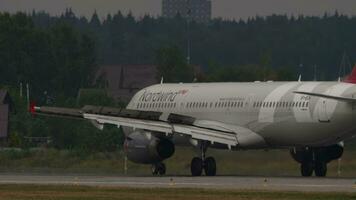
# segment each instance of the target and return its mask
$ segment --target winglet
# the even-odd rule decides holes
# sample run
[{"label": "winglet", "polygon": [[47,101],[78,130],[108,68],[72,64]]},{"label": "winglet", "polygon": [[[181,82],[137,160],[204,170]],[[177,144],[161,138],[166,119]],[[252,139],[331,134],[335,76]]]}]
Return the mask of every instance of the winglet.
[{"label": "winglet", "polygon": [[350,75],[349,74],[343,82],[356,84],[356,65],[355,65]]},{"label": "winglet", "polygon": [[30,104],[29,111],[31,114],[35,114],[36,111],[35,106],[36,108],[36,103],[35,102],[31,102]]}]

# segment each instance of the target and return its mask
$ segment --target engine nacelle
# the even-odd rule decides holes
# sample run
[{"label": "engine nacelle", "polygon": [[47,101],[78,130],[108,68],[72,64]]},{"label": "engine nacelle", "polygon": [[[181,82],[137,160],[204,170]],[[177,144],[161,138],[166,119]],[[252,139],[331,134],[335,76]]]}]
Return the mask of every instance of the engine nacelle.
[{"label": "engine nacelle", "polygon": [[145,164],[152,164],[160,162],[172,156],[175,151],[175,147],[172,141],[168,139],[164,138],[158,138],[151,135],[150,133],[141,131],[143,132],[134,132],[129,135],[125,141],[124,146],[125,152],[129,160],[136,163]]},{"label": "engine nacelle", "polygon": [[291,154],[294,160],[300,163],[307,161],[311,161],[316,160],[323,161],[327,163],[328,163],[333,160],[339,159],[343,154],[344,147],[340,144],[336,144],[331,146],[326,147],[322,147],[303,149],[294,149],[290,151]]}]

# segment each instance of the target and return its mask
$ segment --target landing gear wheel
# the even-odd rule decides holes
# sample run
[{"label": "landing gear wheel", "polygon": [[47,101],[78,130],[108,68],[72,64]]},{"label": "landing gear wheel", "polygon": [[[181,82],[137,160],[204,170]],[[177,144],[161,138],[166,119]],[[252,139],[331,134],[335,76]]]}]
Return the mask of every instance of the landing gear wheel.
[{"label": "landing gear wheel", "polygon": [[194,157],[191,162],[191,172],[192,176],[200,176],[202,175],[203,167],[203,160],[201,158],[195,157]]},{"label": "landing gear wheel", "polygon": [[314,167],[312,162],[303,162],[301,165],[301,173],[303,177],[310,177],[313,173]]},{"label": "landing gear wheel", "polygon": [[315,165],[315,175],[318,177],[325,177],[327,173],[327,164],[324,162],[316,162]]},{"label": "landing gear wheel", "polygon": [[204,164],[204,169],[206,176],[215,176],[216,174],[216,162],[214,158],[213,157],[209,157],[205,159]]},{"label": "landing gear wheel", "polygon": [[155,175],[165,175],[166,171],[166,167],[164,163],[157,163],[156,165],[155,163],[152,167],[152,174]]}]

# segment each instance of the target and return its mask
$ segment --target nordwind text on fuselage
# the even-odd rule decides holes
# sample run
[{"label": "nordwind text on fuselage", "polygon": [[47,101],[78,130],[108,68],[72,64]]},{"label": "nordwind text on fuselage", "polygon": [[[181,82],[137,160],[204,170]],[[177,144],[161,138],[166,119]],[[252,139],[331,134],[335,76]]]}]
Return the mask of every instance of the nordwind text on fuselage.
[{"label": "nordwind text on fuselage", "polygon": [[185,90],[179,90],[181,91],[173,92],[162,92],[164,91],[157,92],[153,92],[145,91],[141,96],[139,100],[139,101],[146,102],[174,102],[177,96],[180,95],[184,95],[189,91]]}]

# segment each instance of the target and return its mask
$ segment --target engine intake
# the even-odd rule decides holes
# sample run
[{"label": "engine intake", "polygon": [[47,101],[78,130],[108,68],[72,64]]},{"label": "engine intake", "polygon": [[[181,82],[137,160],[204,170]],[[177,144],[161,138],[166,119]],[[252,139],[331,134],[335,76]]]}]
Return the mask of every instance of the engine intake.
[{"label": "engine intake", "polygon": [[150,133],[144,132],[135,132],[130,134],[128,138],[125,140],[124,147],[128,159],[136,163],[147,164],[152,164],[157,163],[169,158],[173,155],[175,151],[175,147],[172,141],[168,139],[164,138],[158,138],[153,136],[149,137]]}]

